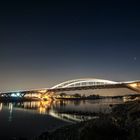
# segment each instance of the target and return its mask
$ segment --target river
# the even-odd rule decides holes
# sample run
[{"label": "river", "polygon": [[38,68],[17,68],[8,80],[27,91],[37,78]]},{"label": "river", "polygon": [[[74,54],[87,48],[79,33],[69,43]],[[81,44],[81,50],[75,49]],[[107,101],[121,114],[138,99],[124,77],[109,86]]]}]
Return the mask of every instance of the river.
[{"label": "river", "polygon": [[90,119],[98,116],[92,114],[95,113],[110,113],[111,111],[112,105],[117,104],[122,104],[124,100],[120,99],[111,99],[109,98],[107,99],[92,100],[76,101],[61,100],[51,101],[41,101],[27,102],[5,103],[0,102],[0,138],[26,137],[31,138],[39,135],[43,132],[47,130],[47,131],[51,131],[63,126],[82,121],[86,119]]}]

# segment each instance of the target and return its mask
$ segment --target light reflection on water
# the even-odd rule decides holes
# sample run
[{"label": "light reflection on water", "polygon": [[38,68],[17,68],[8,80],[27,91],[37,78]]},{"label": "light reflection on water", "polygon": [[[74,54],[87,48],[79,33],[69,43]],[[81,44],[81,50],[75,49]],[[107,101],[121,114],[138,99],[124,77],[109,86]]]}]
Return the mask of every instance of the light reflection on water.
[{"label": "light reflection on water", "polygon": [[13,109],[16,110],[18,110],[26,112],[48,115],[58,118],[64,121],[68,121],[72,122],[77,121],[81,121],[86,119],[90,119],[98,116],[93,115],[93,113],[110,113],[112,108],[112,105],[116,104],[120,104],[124,102],[123,101],[122,99],[99,99],[97,100],[84,100],[80,101],[74,100],[57,100],[39,101],[26,102],[12,103],[0,103],[0,111],[2,111],[3,107],[8,107],[9,111],[9,121],[12,121],[12,113]]},{"label": "light reflection on water", "polygon": [[44,131],[49,130],[53,130],[68,124],[77,122],[93,118],[97,118],[98,117],[95,113],[100,113],[98,112],[107,113],[111,112],[111,108],[110,104],[119,104],[123,103],[123,100],[119,99],[102,99],[100,100],[88,100],[82,101],[54,100],[42,101],[26,102],[6,103],[0,103],[0,132],[0,138],[3,137],[10,137],[10,138],[15,136],[18,137],[26,136],[27,137],[37,136],[43,132]]}]

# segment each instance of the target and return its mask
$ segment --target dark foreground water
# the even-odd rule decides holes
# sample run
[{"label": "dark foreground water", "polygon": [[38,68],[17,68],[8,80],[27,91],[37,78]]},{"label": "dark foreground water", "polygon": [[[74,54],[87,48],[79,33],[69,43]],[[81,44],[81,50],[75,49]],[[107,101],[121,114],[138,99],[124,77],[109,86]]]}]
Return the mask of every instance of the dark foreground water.
[{"label": "dark foreground water", "polygon": [[75,101],[65,101],[67,100],[47,101],[26,102],[18,103],[0,103],[0,138],[22,137],[34,137],[39,135],[43,132],[47,130],[51,131],[60,127],[84,120],[90,119],[96,117],[96,113],[109,113],[111,112],[111,108],[113,104],[122,104],[124,100],[120,99],[99,99],[101,100],[97,100]]}]

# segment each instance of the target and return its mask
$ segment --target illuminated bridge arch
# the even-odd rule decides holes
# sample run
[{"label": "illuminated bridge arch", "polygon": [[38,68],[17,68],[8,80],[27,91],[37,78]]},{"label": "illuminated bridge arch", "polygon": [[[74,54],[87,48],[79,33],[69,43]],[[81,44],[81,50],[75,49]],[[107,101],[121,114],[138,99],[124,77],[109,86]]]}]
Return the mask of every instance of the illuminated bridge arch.
[{"label": "illuminated bridge arch", "polygon": [[85,78],[87,79],[76,79],[67,81],[59,84],[52,87],[51,89],[64,88],[76,87],[89,86],[104,85],[113,84],[117,84],[118,82],[111,81],[107,80],[99,79],[89,78]]}]

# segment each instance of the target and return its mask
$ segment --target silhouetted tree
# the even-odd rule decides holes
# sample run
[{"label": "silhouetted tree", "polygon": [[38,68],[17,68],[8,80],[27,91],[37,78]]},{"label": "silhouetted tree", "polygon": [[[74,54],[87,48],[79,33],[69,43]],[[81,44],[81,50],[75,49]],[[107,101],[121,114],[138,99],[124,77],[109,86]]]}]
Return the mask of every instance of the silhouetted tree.
[{"label": "silhouetted tree", "polygon": [[60,96],[63,97],[67,95],[66,93],[60,93]]},{"label": "silhouetted tree", "polygon": [[76,92],[73,96],[77,98],[81,98],[81,95],[77,93]]}]

